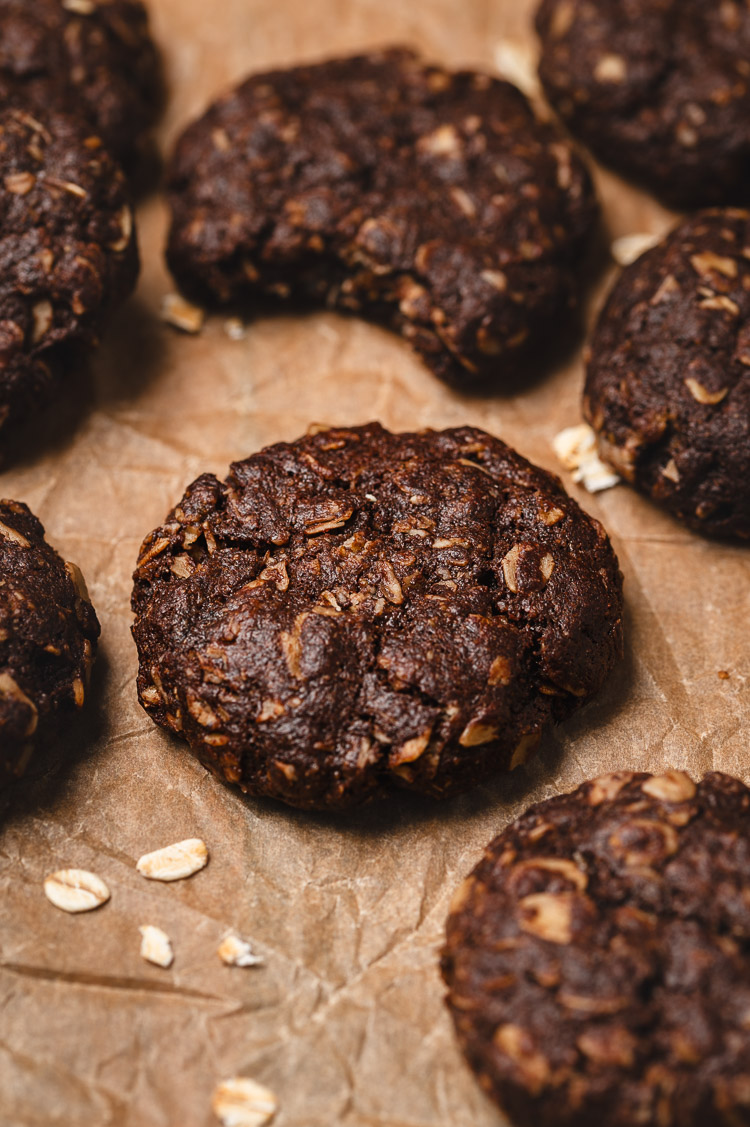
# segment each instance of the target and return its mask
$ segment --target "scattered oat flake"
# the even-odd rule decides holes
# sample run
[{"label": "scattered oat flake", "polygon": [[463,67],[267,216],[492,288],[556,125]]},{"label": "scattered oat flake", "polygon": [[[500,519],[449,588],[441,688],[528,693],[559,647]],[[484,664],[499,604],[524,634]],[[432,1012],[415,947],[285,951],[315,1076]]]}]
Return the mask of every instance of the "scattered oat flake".
[{"label": "scattered oat flake", "polygon": [[514,84],[529,97],[538,97],[541,91],[537,71],[537,58],[536,53],[532,47],[522,42],[509,39],[501,39],[496,43],[494,51],[494,61],[495,67],[501,76]]},{"label": "scattered oat flake", "polygon": [[94,873],[79,869],[68,869],[55,872],[46,878],[43,885],[45,894],[51,903],[62,910],[71,913],[87,912],[100,907],[110,899],[110,892],[104,881]]},{"label": "scattered oat flake", "polygon": [[197,334],[201,331],[205,318],[205,313],[203,309],[190,303],[176,293],[170,293],[163,296],[161,314],[162,320],[185,332]]},{"label": "scattered oat flake", "polygon": [[610,489],[621,483],[621,477],[603,463],[598,456],[580,467],[581,468],[572,474],[575,484],[581,484],[588,492],[593,494]]},{"label": "scattered oat flake", "polygon": [[140,858],[136,866],[138,872],[148,879],[168,882],[187,878],[204,868],[208,862],[209,856],[205,843],[200,839],[187,839],[145,855]]},{"label": "scattered oat flake", "polygon": [[221,1082],[215,1089],[212,1100],[212,1109],[224,1127],[262,1127],[272,1121],[278,1108],[278,1104],[274,1093],[269,1089],[250,1079],[239,1077]]},{"label": "scattered oat flake", "polygon": [[595,452],[596,446],[595,431],[585,423],[566,428],[558,433],[553,440],[553,448],[559,460],[566,469],[571,470],[577,469],[583,460]]},{"label": "scattered oat flake", "polygon": [[608,489],[620,483],[621,478],[599,458],[596,445],[596,434],[586,423],[564,429],[553,439],[553,450],[564,467],[572,472],[573,481],[584,486],[588,492],[594,493]]},{"label": "scattered oat flake", "polygon": [[650,233],[634,233],[615,239],[611,245],[612,256],[620,266],[625,267],[630,265],[637,260],[640,256],[660,242],[661,236]]},{"label": "scattered oat flake", "polygon": [[225,934],[219,947],[217,953],[222,962],[227,966],[246,967],[261,965],[264,961],[262,957],[253,954],[250,944],[235,932],[231,931]]},{"label": "scattered oat flake", "polygon": [[161,929],[153,925],[143,925],[138,928],[142,937],[140,951],[143,959],[162,968],[169,968],[174,960],[174,954],[171,942],[167,934]]},{"label": "scattered oat flake", "polygon": [[229,318],[224,323],[224,331],[229,338],[234,341],[240,341],[246,338],[247,334],[247,329],[245,324],[240,318]]}]

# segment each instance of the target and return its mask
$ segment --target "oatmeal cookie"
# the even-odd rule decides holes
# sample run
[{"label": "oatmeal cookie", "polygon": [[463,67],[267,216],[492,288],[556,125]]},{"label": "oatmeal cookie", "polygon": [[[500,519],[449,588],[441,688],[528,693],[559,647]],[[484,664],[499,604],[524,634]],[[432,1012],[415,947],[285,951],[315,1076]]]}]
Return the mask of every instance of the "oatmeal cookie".
[{"label": "oatmeal cookie", "polygon": [[560,320],[568,321],[580,287],[581,257],[598,211],[586,167],[555,127],[538,121],[524,96],[514,86],[486,75],[426,65],[408,50],[393,50],[254,76],[213,104],[180,138],[168,177],[173,220],[168,245],[168,264],[185,294],[202,304],[255,309],[285,302],[310,303],[364,316],[400,331],[439,377],[458,384],[476,381],[499,383],[519,369]]},{"label": "oatmeal cookie", "polygon": [[65,563],[46,541],[42,525],[23,503],[0,499],[0,787],[22,773],[37,741],[53,739],[76,711],[83,706],[88,677],[99,634],[99,625],[80,572],[73,564]]},{"label": "oatmeal cookie", "polygon": [[583,139],[600,159],[627,177],[637,180],[675,208],[748,202],[750,167],[750,8],[737,0],[557,0],[543,0],[536,18],[542,45],[540,74],[547,96],[577,137]]},{"label": "oatmeal cookie", "polygon": [[683,772],[672,771],[660,776],[622,772],[585,783],[575,791],[533,806],[496,838],[457,895],[448,922],[442,969],[459,1041],[483,1088],[519,1127],[632,1127],[636,1124],[687,1127],[746,1127],[750,1122],[750,902],[750,792],[740,781],[719,773],[709,774],[697,785]]},{"label": "oatmeal cookie", "polygon": [[721,209],[696,214],[679,225],[665,240],[624,270],[603,310],[588,350],[584,413],[598,434],[599,453],[625,478],[696,531],[722,537],[750,539],[750,212]]},{"label": "oatmeal cookie", "polygon": [[150,35],[146,7],[138,0],[0,0],[0,81],[35,110],[63,110],[86,121],[117,158],[130,167],[142,141],[155,120],[163,100],[161,69],[158,53]]},{"label": "oatmeal cookie", "polygon": [[97,139],[72,118],[56,113],[34,114],[17,102],[0,108],[0,283],[0,445],[11,433],[17,423],[41,410],[56,390],[69,365],[94,344],[106,313],[131,293],[138,274],[138,260],[133,219],[123,176]]},{"label": "oatmeal cookie", "polygon": [[278,444],[233,465],[225,482],[207,474],[193,483],[165,523],[145,540],[134,579],[134,634],[140,657],[138,688],[141,703],[158,724],[180,735],[207,766],[253,795],[269,795],[301,808],[344,807],[401,787],[442,798],[523,763],[546,724],[566,717],[599,690],[621,654],[621,580],[615,556],[602,526],[582,512],[553,476],[533,466],[500,441],[475,428],[396,435],[372,424],[348,429],[323,429],[295,442]]}]

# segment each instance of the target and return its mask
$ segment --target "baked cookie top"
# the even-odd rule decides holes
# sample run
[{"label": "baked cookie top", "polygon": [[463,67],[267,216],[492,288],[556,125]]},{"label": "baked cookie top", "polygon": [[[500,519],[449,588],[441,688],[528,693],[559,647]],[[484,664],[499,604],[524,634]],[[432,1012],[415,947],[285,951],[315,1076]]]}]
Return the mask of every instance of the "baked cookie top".
[{"label": "baked cookie top", "polygon": [[11,432],[14,423],[44,407],[71,347],[94,343],[106,311],[130,294],[137,278],[138,262],[133,219],[123,176],[97,139],[74,119],[55,113],[37,113],[18,103],[0,109],[0,333],[0,440]]},{"label": "baked cookie top", "polygon": [[697,787],[684,773],[673,771],[661,776],[623,772],[588,782],[572,793],[535,805],[493,841],[455,899],[448,925],[442,968],[459,1040],[482,1085],[519,1127],[630,1127],[634,1124],[727,1127],[750,1123],[750,901],[750,790],[726,774],[708,774]]},{"label": "baked cookie top", "polygon": [[186,294],[204,303],[250,305],[285,299],[323,304],[389,324],[404,335],[439,376],[455,383],[488,379],[501,384],[560,317],[569,318],[578,291],[582,252],[598,211],[587,171],[562,134],[552,125],[538,121],[525,97],[513,86],[488,75],[429,66],[407,50],[395,49],[254,76],[215,102],[180,138],[168,175],[173,218],[168,247],[169,266]]},{"label": "baked cookie top", "polygon": [[588,352],[584,412],[598,433],[600,452],[621,474],[692,528],[715,536],[750,538],[750,212],[725,209],[699,213],[682,222],[663,242],[625,269],[610,295],[593,334]]},{"label": "baked cookie top", "polygon": [[0,499],[0,786],[23,771],[37,739],[57,736],[67,714],[82,706],[100,628],[79,570],[73,564],[66,564],[44,538],[44,528],[24,503]]},{"label": "baked cookie top", "polygon": [[500,441],[475,428],[395,435],[372,423],[363,427],[324,429],[290,444],[280,443],[233,465],[225,482],[206,474],[193,483],[165,523],[145,540],[134,580],[134,635],[140,656],[139,700],[157,723],[181,735],[213,770],[253,795],[270,795],[302,808],[346,806],[403,787],[443,797],[522,763],[547,722],[563,718],[599,689],[622,652],[621,581],[615,556],[602,526],[582,512],[553,476],[533,466]]},{"label": "baked cookie top", "polygon": [[543,0],[536,18],[542,45],[540,76],[549,99],[576,135],[582,138],[600,158],[625,175],[637,179],[675,207],[691,208],[710,204],[747,203],[750,168],[750,9],[738,0],[616,0]]},{"label": "baked cookie top", "polygon": [[38,109],[53,107],[86,119],[95,132],[101,136],[112,153],[129,165],[144,133],[151,127],[160,109],[163,96],[159,56],[150,35],[146,7],[138,0],[0,0],[0,81]]}]

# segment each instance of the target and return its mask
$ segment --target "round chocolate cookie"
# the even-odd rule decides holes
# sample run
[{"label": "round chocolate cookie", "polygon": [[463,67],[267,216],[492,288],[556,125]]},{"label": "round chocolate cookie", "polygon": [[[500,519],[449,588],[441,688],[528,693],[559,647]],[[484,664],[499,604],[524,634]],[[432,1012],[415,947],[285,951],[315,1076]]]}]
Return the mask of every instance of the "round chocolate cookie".
[{"label": "round chocolate cookie", "polygon": [[99,625],[79,570],[73,564],[66,564],[45,540],[43,526],[24,504],[0,499],[0,787],[23,772],[35,742],[54,738],[72,713],[84,703],[85,689],[99,634]]},{"label": "round chocolate cookie", "polygon": [[522,763],[548,722],[564,718],[600,688],[622,652],[621,576],[605,531],[567,496],[558,481],[479,429],[393,435],[374,423],[364,427],[319,430],[293,443],[274,445],[232,466],[226,482],[206,474],[191,485],[164,525],[146,539],[134,578],[134,634],[140,657],[138,687],[141,703],[157,723],[181,735],[207,766],[251,794],[273,796],[301,808],[343,807],[403,787],[442,798]]},{"label": "round chocolate cookie", "polygon": [[547,96],[574,133],[583,139],[599,158],[627,177],[634,178],[673,206],[684,208],[749,201],[750,193],[750,9],[746,3],[733,0],[542,0],[536,23],[542,42],[540,74]]},{"label": "round chocolate cookie", "polygon": [[449,919],[442,966],[451,1010],[461,1045],[483,1088],[520,1127],[748,1127],[750,1113],[750,792],[741,782],[720,773],[708,774],[697,787],[686,774],[675,771],[659,776],[621,772],[586,783],[573,792],[534,806],[496,838],[456,897]]},{"label": "round chocolate cookie", "polygon": [[538,121],[524,96],[515,87],[486,75],[427,66],[409,51],[397,49],[255,76],[213,104],[180,138],[169,174],[169,192],[173,216],[168,248],[168,264],[185,293],[203,304],[256,309],[280,302],[311,303],[361,315],[394,328],[410,342],[437,375],[452,382],[495,381],[522,371],[525,360],[577,301],[584,247],[598,213],[587,171],[556,127]]},{"label": "round chocolate cookie", "polygon": [[132,291],[139,271],[132,212],[127,199],[123,175],[96,139],[73,119],[59,114],[34,114],[17,104],[0,109],[0,340],[0,444],[13,430],[16,423],[45,406],[71,359],[77,358],[81,348],[94,344],[105,313]]},{"label": "round chocolate cookie", "polygon": [[622,273],[601,315],[588,350],[584,413],[597,432],[600,453],[620,474],[692,528],[714,536],[750,538],[750,211],[715,210],[694,215]]},{"label": "round chocolate cookie", "polygon": [[162,102],[162,83],[159,56],[149,34],[147,10],[139,0],[0,0],[0,80],[38,110],[48,108],[67,111],[84,119],[101,136],[112,153],[125,163],[131,163],[141,140],[155,120]]}]

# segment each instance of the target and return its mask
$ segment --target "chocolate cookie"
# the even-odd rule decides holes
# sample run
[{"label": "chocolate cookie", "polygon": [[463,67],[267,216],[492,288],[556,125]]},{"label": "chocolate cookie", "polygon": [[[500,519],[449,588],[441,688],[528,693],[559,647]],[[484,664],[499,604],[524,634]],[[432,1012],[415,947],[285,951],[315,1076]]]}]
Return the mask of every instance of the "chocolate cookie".
[{"label": "chocolate cookie", "polygon": [[168,264],[184,292],[201,303],[255,308],[273,302],[307,302],[356,313],[392,327],[407,338],[437,375],[454,383],[489,379],[499,382],[518,367],[576,301],[582,252],[597,212],[590,181],[583,164],[554,126],[537,121],[526,99],[515,87],[486,75],[428,66],[407,50],[393,50],[255,76],[219,100],[181,136],[171,167],[168,186],[173,216],[168,248]]},{"label": "chocolate cookie", "polygon": [[130,164],[141,140],[155,120],[163,99],[159,56],[149,34],[147,11],[140,0],[0,0],[0,80],[38,109],[55,108],[84,118],[119,159]]},{"label": "chocolate cookie", "polygon": [[748,201],[750,166],[750,8],[737,0],[617,0],[542,0],[536,20],[542,43],[540,74],[547,96],[574,133],[584,140],[598,157],[624,175],[636,179],[676,208]]},{"label": "chocolate cookie", "polygon": [[73,564],[66,564],[45,540],[43,526],[24,504],[0,499],[0,787],[23,772],[35,742],[54,738],[73,713],[84,704],[85,689],[99,634],[99,625],[79,570]]},{"label": "chocolate cookie", "polygon": [[484,1090],[501,1105],[516,1127],[742,1127],[750,1123],[750,790],[726,774],[708,774],[697,787],[686,774],[675,771],[659,776],[621,772],[588,782],[572,793],[535,805],[494,840],[456,898],[448,924],[443,970],[459,1041]]},{"label": "chocolate cookie", "polygon": [[750,212],[719,210],[695,214],[623,272],[600,317],[590,345],[583,411],[597,432],[600,452],[624,477],[695,530],[716,536],[750,538]]},{"label": "chocolate cookie", "polygon": [[146,539],[134,578],[134,635],[140,656],[139,700],[157,723],[181,735],[208,767],[253,795],[269,795],[301,808],[343,807],[403,787],[442,798],[522,763],[548,722],[563,719],[600,688],[621,653],[621,579],[614,554],[602,526],[582,512],[554,477],[530,464],[498,440],[474,428],[396,435],[372,424],[348,429],[324,429],[290,444],[278,444],[233,465],[225,483],[207,474],[192,484],[165,524]]},{"label": "chocolate cookie", "polygon": [[74,120],[59,114],[33,114],[17,105],[0,109],[0,278],[0,442],[11,433],[17,422],[43,408],[72,358],[94,343],[106,312],[130,293],[137,277],[138,263],[132,216],[123,177],[98,140]]}]

